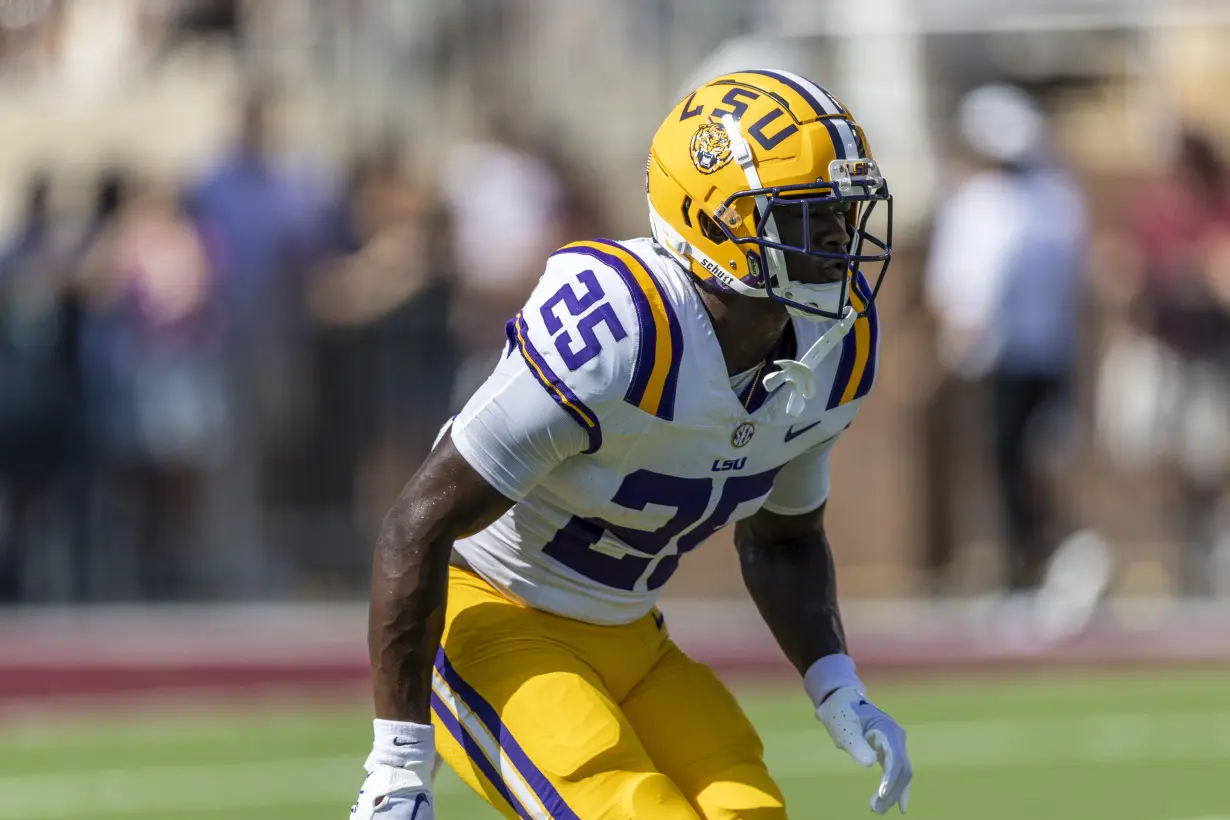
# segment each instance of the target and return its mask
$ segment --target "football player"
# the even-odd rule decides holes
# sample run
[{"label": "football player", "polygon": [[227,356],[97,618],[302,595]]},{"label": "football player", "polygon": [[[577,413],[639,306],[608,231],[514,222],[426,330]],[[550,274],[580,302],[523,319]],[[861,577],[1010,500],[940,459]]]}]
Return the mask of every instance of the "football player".
[{"label": "football player", "polygon": [[[906,809],[911,778],[903,729],[869,701],[846,647],[835,591],[834,564],[822,521],[829,490],[829,452],[869,391],[876,375],[879,325],[874,304],[891,243],[868,232],[868,217],[878,204],[892,214],[888,188],[851,113],[824,88],[784,70],[749,70],[719,77],[690,94],[672,110],[653,138],[646,175],[652,238],[579,242],[555,252],[523,309],[507,325],[507,347],[495,370],[445,430],[386,518],[373,563],[369,639],[376,712],[374,744],[354,815],[404,820],[433,818],[432,780],[440,759],[507,817],[568,819],[786,818],[783,796],[764,765],[760,739],[734,698],[711,671],[675,646],[654,600],[685,554],[732,522],[746,586],[833,739],[861,765],[883,767],[872,810]],[[861,267],[879,266],[874,288]]]}]

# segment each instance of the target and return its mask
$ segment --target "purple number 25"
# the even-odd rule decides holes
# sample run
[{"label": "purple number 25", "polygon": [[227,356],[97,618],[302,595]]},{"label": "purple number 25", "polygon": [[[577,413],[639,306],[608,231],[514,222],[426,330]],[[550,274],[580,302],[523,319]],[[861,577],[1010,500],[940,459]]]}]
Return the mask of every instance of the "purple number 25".
[{"label": "purple number 25", "polygon": [[585,292],[579,296],[573,291],[571,284],[566,284],[544,302],[539,311],[547,331],[554,336],[554,344],[562,359],[570,371],[574,371],[599,354],[602,345],[594,331],[598,325],[605,323],[616,343],[628,335],[608,301],[603,302],[583,316],[577,324],[575,331],[583,343],[577,350],[573,350],[573,339],[568,332],[560,333],[564,325],[555,312],[556,307],[562,303],[572,317],[577,317],[605,296],[593,270],[583,270],[577,276],[578,282],[586,287]]},{"label": "purple number 25", "polygon": [[[629,591],[635,589],[652,562],[674,540],[677,549],[661,558],[645,580],[646,588],[653,591],[663,585],[676,570],[680,557],[693,549],[728,522],[741,504],[769,494],[779,467],[758,474],[731,476],[718,485],[718,500],[709,516],[701,521],[715,488],[715,482],[709,477],[676,477],[642,469],[627,475],[611,500],[612,505],[633,510],[645,510],[649,504],[675,509],[675,513],[656,530],[639,530],[613,524],[599,518],[572,517],[543,548],[544,553],[586,577],[605,585]],[[614,536],[635,551],[617,555],[593,549],[606,532]]]}]

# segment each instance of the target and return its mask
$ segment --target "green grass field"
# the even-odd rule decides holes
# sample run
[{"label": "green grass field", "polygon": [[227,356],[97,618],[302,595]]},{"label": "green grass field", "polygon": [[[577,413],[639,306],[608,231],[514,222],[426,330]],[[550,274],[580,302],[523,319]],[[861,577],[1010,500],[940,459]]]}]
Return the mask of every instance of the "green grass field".
[{"label": "green grass field", "polygon": [[[1230,673],[1205,673],[970,681],[958,683],[892,684],[873,687],[874,698],[907,727],[916,774],[909,817],[931,820],[1230,820]],[[359,766],[368,745],[368,715],[363,705],[302,706],[285,708],[204,706],[185,712],[95,714],[50,722],[28,718],[0,725],[0,820],[55,818],[305,820],[345,817],[361,776]],[[833,749],[797,688],[743,690],[745,706],[764,736],[769,764],[785,791],[793,818],[870,818],[866,803],[877,779]],[[496,818],[447,771],[438,782],[440,818]]]}]

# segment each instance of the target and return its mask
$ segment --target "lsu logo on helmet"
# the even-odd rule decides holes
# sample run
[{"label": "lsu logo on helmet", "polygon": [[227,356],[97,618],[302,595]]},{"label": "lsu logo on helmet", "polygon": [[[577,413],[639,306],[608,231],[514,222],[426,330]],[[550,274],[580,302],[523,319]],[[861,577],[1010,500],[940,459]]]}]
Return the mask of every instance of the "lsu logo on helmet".
[{"label": "lsu logo on helmet", "polygon": [[708,122],[701,125],[692,138],[690,144],[691,159],[696,168],[704,174],[711,174],[728,164],[732,157],[730,136],[719,123]]}]

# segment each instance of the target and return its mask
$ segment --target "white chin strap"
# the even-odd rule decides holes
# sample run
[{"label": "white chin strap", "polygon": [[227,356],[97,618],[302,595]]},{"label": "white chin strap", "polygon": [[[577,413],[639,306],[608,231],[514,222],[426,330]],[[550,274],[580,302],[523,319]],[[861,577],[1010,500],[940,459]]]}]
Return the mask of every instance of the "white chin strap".
[{"label": "white chin strap", "polygon": [[773,363],[780,369],[765,376],[763,382],[765,389],[770,392],[784,386],[788,391],[786,410],[789,415],[798,417],[803,411],[807,402],[814,397],[816,389],[815,370],[828,354],[837,348],[853,327],[858,315],[852,307],[846,306],[843,317],[824,333],[799,360],[777,360]]}]

